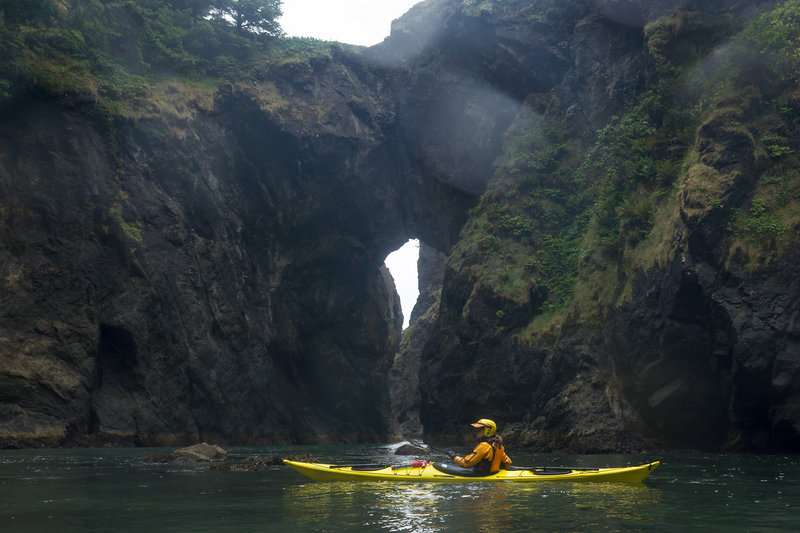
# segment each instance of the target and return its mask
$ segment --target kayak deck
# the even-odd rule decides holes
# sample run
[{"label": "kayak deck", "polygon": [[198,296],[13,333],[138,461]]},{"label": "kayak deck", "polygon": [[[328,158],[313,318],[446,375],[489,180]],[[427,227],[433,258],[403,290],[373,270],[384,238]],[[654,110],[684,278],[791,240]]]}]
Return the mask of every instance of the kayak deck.
[{"label": "kayak deck", "polygon": [[468,482],[477,481],[533,482],[549,481],[600,482],[641,482],[656,468],[660,465],[660,461],[630,467],[581,469],[559,467],[503,470],[487,476],[461,475],[455,466],[429,462],[403,466],[361,465],[338,465],[319,463],[312,463],[284,460],[285,464],[300,473],[316,481],[344,481],[351,480],[374,481],[432,482],[449,481]]}]

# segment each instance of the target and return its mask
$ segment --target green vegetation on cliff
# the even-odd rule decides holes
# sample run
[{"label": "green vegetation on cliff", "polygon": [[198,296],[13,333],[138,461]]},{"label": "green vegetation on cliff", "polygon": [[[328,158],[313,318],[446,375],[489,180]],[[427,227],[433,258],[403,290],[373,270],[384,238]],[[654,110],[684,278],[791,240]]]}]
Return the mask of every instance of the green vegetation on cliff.
[{"label": "green vegetation on cliff", "polygon": [[[645,29],[648,68],[647,87],[622,115],[611,118],[589,147],[567,134],[567,111],[551,100],[543,113],[530,113],[509,137],[488,189],[473,212],[451,259],[455,268],[500,298],[501,306],[529,308],[536,318],[525,327],[523,337],[536,338],[572,315],[584,321],[602,320],[606,310],[629,301],[634,277],[687,251],[689,233],[722,225],[729,247],[715,259],[725,263],[733,258],[753,269],[780,255],[800,222],[800,163],[791,141],[800,115],[800,95],[795,82],[800,70],[800,1],[791,0],[740,28],[733,19],[708,31],[703,15],[683,12],[651,23]],[[497,309],[498,325],[502,328],[508,309]],[[738,160],[723,160],[731,154],[742,154]]]},{"label": "green vegetation on cliff", "polygon": [[[20,3],[13,0],[0,0],[0,103],[25,93],[38,92],[49,98],[89,104],[104,116],[136,116],[154,105],[161,110],[170,110],[170,101],[196,101],[202,108],[219,85],[227,83],[252,85],[263,80],[269,68],[287,61],[307,60],[309,56],[328,53],[326,45],[313,40],[281,38],[277,18],[280,14],[280,0],[241,0],[236,2],[205,0],[87,0],[50,0]],[[179,98],[169,98],[176,93],[181,93]]]},{"label": "green vegetation on cliff", "polygon": [[751,269],[769,261],[785,250],[800,224],[800,161],[797,156],[798,147],[789,143],[789,138],[796,138],[798,124],[800,120],[800,91],[797,87],[797,79],[800,74],[800,2],[793,0],[784,3],[758,19],[743,31],[741,41],[747,63],[740,64],[733,81],[743,83],[750,80],[757,97],[742,111],[745,119],[742,125],[751,136],[762,163],[752,200],[737,211],[734,220],[735,237],[732,244],[732,254],[743,253]]}]

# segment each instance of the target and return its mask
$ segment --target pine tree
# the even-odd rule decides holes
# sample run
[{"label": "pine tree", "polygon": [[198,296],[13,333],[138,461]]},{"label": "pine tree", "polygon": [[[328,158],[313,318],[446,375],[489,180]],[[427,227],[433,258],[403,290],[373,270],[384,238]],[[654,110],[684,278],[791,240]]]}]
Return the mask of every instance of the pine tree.
[{"label": "pine tree", "polygon": [[277,20],[281,15],[281,0],[217,0],[212,5],[212,10],[215,14],[216,18],[221,19],[233,24],[238,31],[248,31],[260,34],[277,35],[282,32]]}]

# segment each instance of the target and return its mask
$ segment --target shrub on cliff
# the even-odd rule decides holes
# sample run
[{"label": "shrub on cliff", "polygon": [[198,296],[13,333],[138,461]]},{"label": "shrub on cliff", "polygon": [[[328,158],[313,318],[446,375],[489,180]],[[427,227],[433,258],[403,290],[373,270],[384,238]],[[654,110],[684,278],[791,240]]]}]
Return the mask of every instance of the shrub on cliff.
[{"label": "shrub on cliff", "polygon": [[[752,268],[781,252],[800,223],[800,181],[796,127],[800,113],[800,96],[795,81],[800,73],[800,0],[788,0],[745,25],[722,24],[691,11],[649,23],[644,33],[650,71],[647,86],[620,116],[612,117],[587,148],[566,133],[562,118],[568,112],[553,102],[553,112],[520,122],[495,167],[495,174],[478,206],[474,209],[451,259],[453,265],[497,296],[520,305],[530,304],[533,318],[527,332],[534,337],[568,314],[601,320],[605,310],[629,300],[634,276],[683,252],[687,243],[680,238],[681,215],[692,224],[721,224],[731,256],[742,253]],[[757,163],[739,171],[755,173],[755,186],[748,192],[710,166],[703,175],[695,165],[714,165],[713,154],[698,147],[700,130],[717,143],[741,138],[752,144]],[[711,24],[714,31],[693,31]],[[736,161],[749,158],[746,150]]]},{"label": "shrub on cliff", "polygon": [[[131,101],[146,94],[153,80],[166,76],[181,76],[197,80],[208,76],[216,78],[235,77],[240,69],[255,56],[269,54],[281,29],[276,20],[280,13],[280,0],[229,1],[175,0],[54,1],[30,2],[0,0],[0,101],[28,91],[42,92],[53,98],[65,97],[94,101],[113,114],[129,106]],[[208,16],[212,10],[236,17]]]}]

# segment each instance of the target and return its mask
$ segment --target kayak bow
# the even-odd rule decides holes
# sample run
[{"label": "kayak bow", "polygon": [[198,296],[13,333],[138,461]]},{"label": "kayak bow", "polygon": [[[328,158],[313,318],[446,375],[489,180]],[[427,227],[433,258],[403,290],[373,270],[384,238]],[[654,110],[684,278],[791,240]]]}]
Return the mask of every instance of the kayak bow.
[{"label": "kayak bow", "polygon": [[419,462],[411,465],[397,466],[371,465],[338,465],[319,463],[312,463],[284,460],[285,464],[300,473],[316,481],[345,481],[349,480],[378,481],[428,482],[451,481],[461,482],[484,481],[527,482],[547,481],[600,482],[641,482],[656,468],[660,465],[660,460],[639,466],[612,468],[595,468],[587,469],[563,467],[504,470],[485,476],[476,476],[472,470],[437,462]]}]

